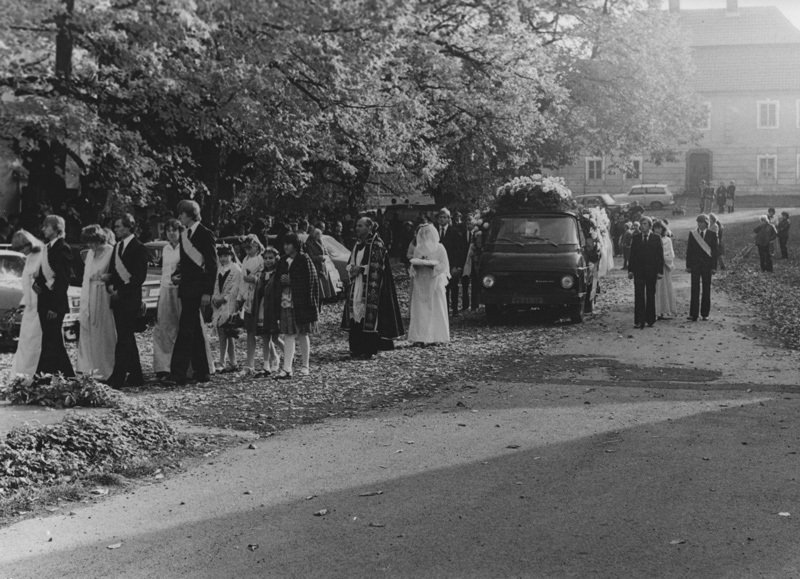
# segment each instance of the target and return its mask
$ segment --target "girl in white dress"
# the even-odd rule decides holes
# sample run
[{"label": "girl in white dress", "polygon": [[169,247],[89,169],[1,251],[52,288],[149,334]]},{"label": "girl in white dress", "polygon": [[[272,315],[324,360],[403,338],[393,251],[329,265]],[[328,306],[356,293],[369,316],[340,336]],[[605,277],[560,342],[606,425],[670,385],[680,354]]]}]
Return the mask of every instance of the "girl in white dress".
[{"label": "girl in white dress", "polygon": [[662,277],[656,282],[656,314],[659,319],[669,319],[677,316],[677,307],[671,274],[674,268],[675,255],[671,237],[667,233],[667,229],[664,223],[657,219],[653,225],[653,233],[661,237],[662,244],[664,255],[664,268]]},{"label": "girl in white dress", "polygon": [[17,349],[14,355],[11,367],[11,376],[22,374],[32,377],[36,371],[41,353],[42,337],[42,332],[37,309],[37,295],[32,289],[33,282],[39,271],[41,262],[43,244],[31,234],[23,229],[14,234],[12,241],[12,249],[26,255],[26,259],[22,274],[22,297],[20,305],[24,307]]},{"label": "girl in white dress", "polygon": [[238,300],[244,315],[244,324],[247,335],[247,359],[244,371],[251,374],[255,372],[255,356],[257,332],[257,317],[253,311],[255,289],[263,271],[265,262],[262,256],[264,248],[257,236],[250,233],[245,239],[243,244],[246,254],[241,267],[241,279],[238,294]]},{"label": "girl in white dress", "polygon": [[78,351],[77,372],[84,374],[94,373],[99,380],[105,380],[113,373],[115,358],[115,348],[117,337],[114,318],[110,306],[110,295],[102,278],[108,271],[113,250],[113,246],[109,244],[106,232],[98,225],[91,225],[84,228],[81,233],[81,240],[90,248],[85,260],[83,281],[81,290],[79,324],[80,328]]},{"label": "girl in white dress", "polygon": [[237,365],[235,345],[238,334],[231,326],[232,319],[239,315],[239,293],[242,281],[242,271],[238,263],[233,263],[233,249],[229,246],[223,246],[218,249],[219,265],[212,298],[213,311],[212,316],[212,324],[217,330],[219,339],[220,359],[219,364],[220,370],[231,371],[238,370]]},{"label": "girl in white dress", "polygon": [[446,289],[450,275],[450,265],[445,248],[440,242],[438,232],[432,224],[425,224],[418,230],[411,265],[410,273],[413,281],[410,308],[410,321],[407,341],[424,344],[445,343],[450,342],[448,311]]}]

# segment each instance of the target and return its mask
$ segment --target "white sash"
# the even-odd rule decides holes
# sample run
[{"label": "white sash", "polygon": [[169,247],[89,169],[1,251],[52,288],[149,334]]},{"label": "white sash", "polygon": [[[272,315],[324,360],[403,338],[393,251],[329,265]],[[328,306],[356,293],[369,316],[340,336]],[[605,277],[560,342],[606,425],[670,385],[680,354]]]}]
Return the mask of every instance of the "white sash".
[{"label": "white sash", "polygon": [[51,266],[49,262],[49,246],[45,244],[42,251],[41,271],[45,279],[46,285],[48,289],[52,289],[55,281],[55,273]]},{"label": "white sash", "polygon": [[115,268],[116,272],[124,284],[127,285],[130,281],[132,276],[125,266],[120,255],[119,250],[120,244],[124,243],[120,240],[114,248],[115,253],[114,258]]},{"label": "white sash", "polygon": [[712,257],[712,252],[710,247],[703,238],[697,230],[692,230],[692,234],[695,240],[701,249],[710,257]]},{"label": "white sash", "polygon": [[182,233],[182,243],[184,251],[189,258],[199,267],[202,269],[204,268],[204,260],[203,256],[192,243],[188,236],[189,230],[185,229]]}]

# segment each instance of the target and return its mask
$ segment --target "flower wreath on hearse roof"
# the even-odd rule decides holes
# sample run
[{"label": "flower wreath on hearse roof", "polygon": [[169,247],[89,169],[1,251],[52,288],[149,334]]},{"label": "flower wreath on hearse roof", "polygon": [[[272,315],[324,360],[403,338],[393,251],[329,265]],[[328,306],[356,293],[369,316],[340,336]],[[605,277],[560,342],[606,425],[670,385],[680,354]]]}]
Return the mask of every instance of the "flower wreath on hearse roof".
[{"label": "flower wreath on hearse roof", "polygon": [[487,231],[493,218],[497,213],[535,211],[568,211],[577,215],[586,242],[587,256],[591,262],[599,262],[602,251],[599,216],[588,210],[580,211],[571,191],[561,177],[546,177],[540,174],[517,177],[498,188],[490,209],[482,212],[477,224],[477,228]]}]

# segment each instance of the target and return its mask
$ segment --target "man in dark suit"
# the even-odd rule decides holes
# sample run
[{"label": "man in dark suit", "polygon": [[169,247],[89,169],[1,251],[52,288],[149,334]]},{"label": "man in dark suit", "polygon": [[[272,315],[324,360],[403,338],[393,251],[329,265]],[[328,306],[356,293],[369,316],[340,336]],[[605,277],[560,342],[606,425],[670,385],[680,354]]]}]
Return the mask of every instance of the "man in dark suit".
[{"label": "man in dark suit", "polygon": [[117,334],[114,370],[106,382],[116,389],[123,386],[136,387],[141,386],[144,381],[135,334],[141,321],[142,287],[147,275],[148,255],[146,248],[134,235],[136,223],[132,214],[125,214],[114,220],[114,231],[117,242],[114,248],[108,272],[105,277],[108,290],[111,294],[111,307],[113,312]]},{"label": "man in dark suit", "polygon": [[635,327],[642,329],[646,323],[649,327],[653,326],[656,320],[655,295],[657,280],[663,276],[664,262],[662,239],[652,232],[652,221],[648,216],[640,219],[640,233],[633,237],[631,248],[628,273],[629,279],[634,279],[635,301]]},{"label": "man in dark suit", "polygon": [[42,349],[36,372],[53,374],[60,373],[67,377],[74,377],[74,372],[64,344],[62,328],[64,318],[69,310],[68,291],[72,258],[71,249],[64,240],[65,220],[59,215],[48,215],[43,222],[42,230],[46,243],[44,247],[41,266],[33,285],[33,289],[38,295],[38,313],[42,331]]},{"label": "man in dark suit", "polygon": [[[697,229],[690,232],[687,246],[686,259],[687,270],[691,275],[691,295],[689,320],[697,321],[699,314],[705,322],[708,318],[710,311],[711,278],[717,267],[718,243],[716,233],[708,229],[709,219],[706,215],[702,214],[697,217]],[[700,297],[702,285],[702,299]]]},{"label": "man in dark suit", "polygon": [[462,273],[467,253],[467,243],[465,233],[452,224],[450,211],[446,208],[442,208],[438,214],[439,231],[440,241],[447,251],[451,277],[447,287],[451,309],[453,316],[459,316],[459,295]]},{"label": "man in dark suit", "polygon": [[199,382],[208,382],[210,378],[210,366],[206,354],[205,337],[201,323],[201,308],[209,306],[213,292],[217,269],[216,241],[212,232],[202,225],[199,205],[193,200],[182,200],[178,205],[177,211],[179,220],[185,228],[181,236],[179,268],[174,280],[179,286],[178,294],[181,301],[181,310],[178,333],[171,361],[171,371],[173,380],[179,385],[186,384],[188,369],[191,363],[194,379]]}]

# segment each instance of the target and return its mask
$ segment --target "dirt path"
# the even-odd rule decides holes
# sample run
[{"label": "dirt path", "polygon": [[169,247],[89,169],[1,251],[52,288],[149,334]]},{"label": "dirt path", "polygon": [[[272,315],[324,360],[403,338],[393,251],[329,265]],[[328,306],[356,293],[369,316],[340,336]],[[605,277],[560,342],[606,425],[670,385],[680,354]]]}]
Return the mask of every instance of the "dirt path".
[{"label": "dirt path", "polygon": [[[633,329],[629,288],[617,271],[602,314],[564,333],[544,357],[520,360],[503,369],[504,379],[461,384],[455,394],[410,402],[397,409],[300,428],[227,452],[188,472],[62,516],[29,520],[0,530],[0,577],[523,577],[655,577],[796,576],[800,571],[795,542],[800,511],[800,486],[795,478],[800,461],[799,397],[795,395],[800,357],[756,339],[759,322],[721,295],[715,298],[710,323],[670,321],[642,331]],[[679,302],[686,303],[686,279],[678,277]]]}]

